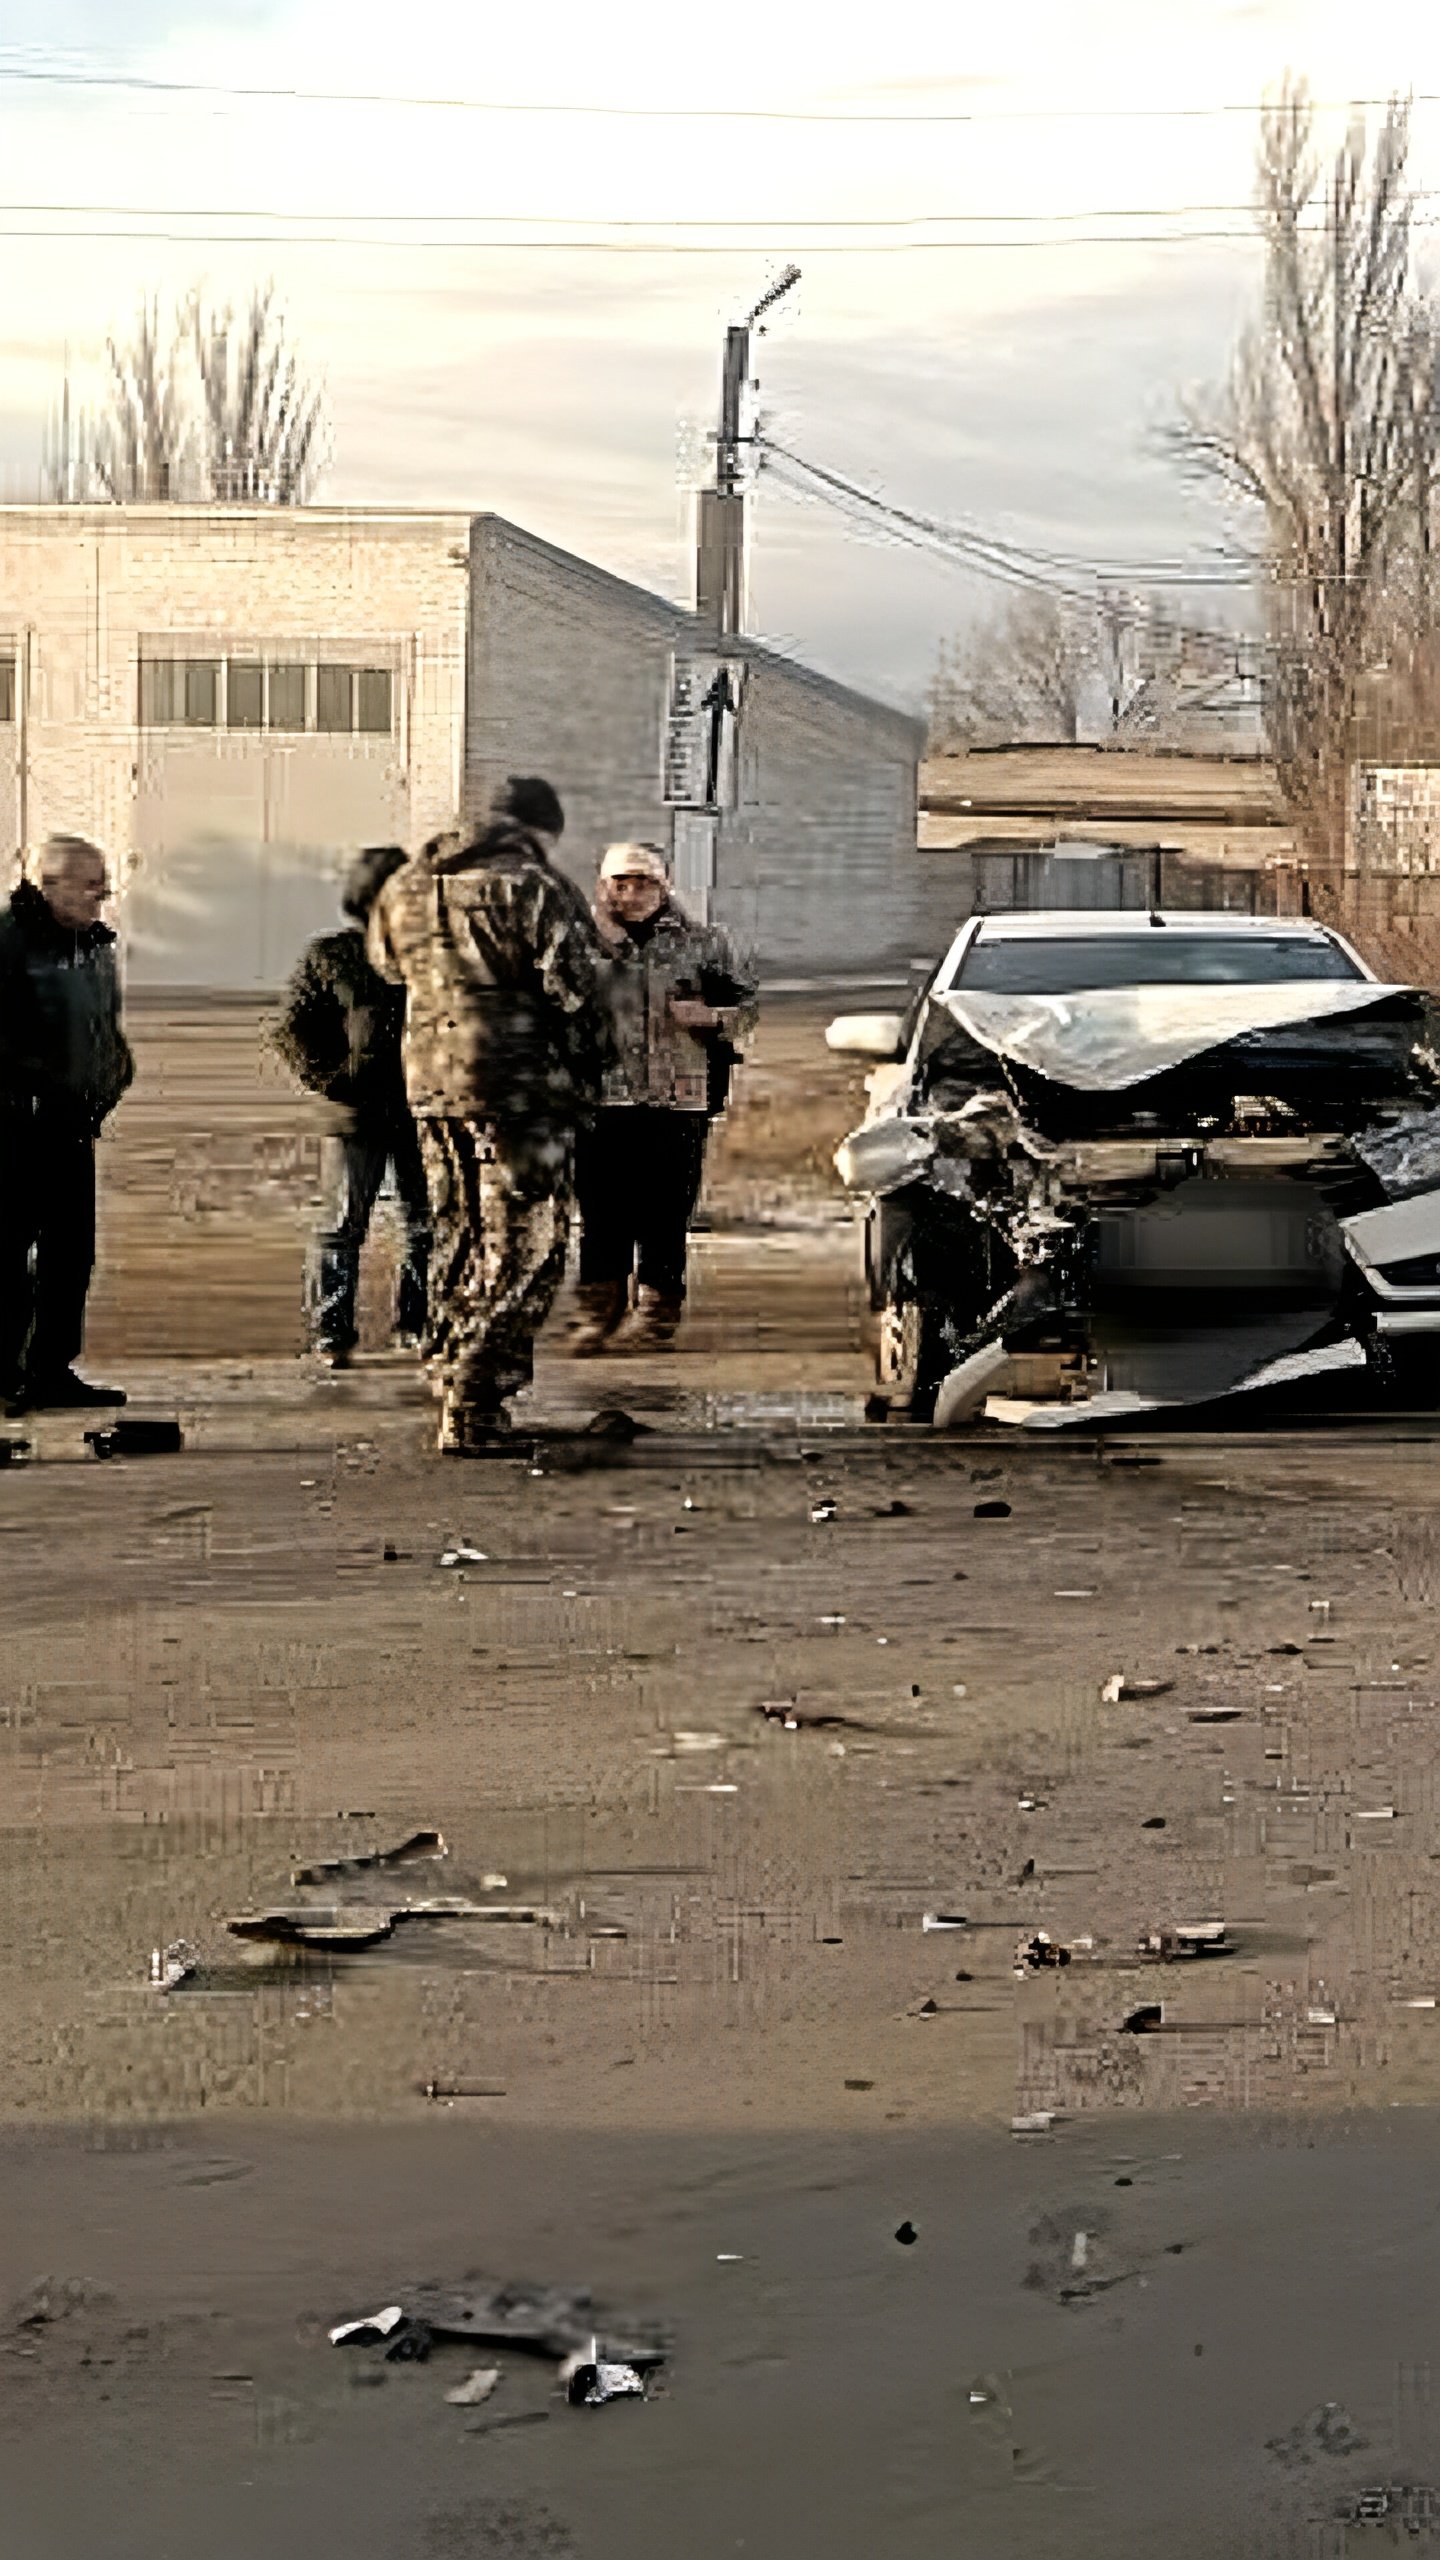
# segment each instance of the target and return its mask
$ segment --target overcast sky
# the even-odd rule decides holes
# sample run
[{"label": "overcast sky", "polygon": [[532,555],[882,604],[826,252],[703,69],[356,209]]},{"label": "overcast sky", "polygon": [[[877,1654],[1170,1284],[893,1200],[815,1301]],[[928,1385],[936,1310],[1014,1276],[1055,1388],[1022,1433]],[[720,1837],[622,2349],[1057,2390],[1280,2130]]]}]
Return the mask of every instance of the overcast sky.
[{"label": "overcast sky", "polygon": [[[9,0],[0,32],[0,157],[7,238],[0,295],[0,483],[13,498],[35,493],[43,428],[67,359],[81,394],[99,385],[106,337],[152,292],[167,310],[195,282],[230,298],[271,277],[330,400],[334,457],[322,494],[335,499],[488,508],[680,599],[691,596],[689,496],[716,404],[721,334],[793,256],[804,277],[757,346],[762,420],[777,440],[905,506],[1083,557],[1205,556],[1225,530],[1153,449],[1181,390],[1219,376],[1259,281],[1246,223],[1256,122],[1252,107],[1291,67],[1327,102],[1415,91],[1415,179],[1440,209],[1440,20],[1417,0],[1023,0],[1017,8],[877,8],[776,0],[764,11],[449,6],[448,0],[225,0]],[[756,492],[750,574],[750,626],[832,672],[901,701],[920,700],[941,638],[996,602],[976,575],[870,535],[769,480]],[[78,73],[215,84],[219,93],[75,83]],[[246,89],[372,93],[375,104],[239,95]],[[577,246],[605,223],[637,225],[627,245]],[[506,247],[478,237],[490,216],[538,246]],[[549,114],[395,102],[404,99],[540,106]],[[937,247],[912,223],[958,217]],[[752,110],[707,121],[680,109]]]}]

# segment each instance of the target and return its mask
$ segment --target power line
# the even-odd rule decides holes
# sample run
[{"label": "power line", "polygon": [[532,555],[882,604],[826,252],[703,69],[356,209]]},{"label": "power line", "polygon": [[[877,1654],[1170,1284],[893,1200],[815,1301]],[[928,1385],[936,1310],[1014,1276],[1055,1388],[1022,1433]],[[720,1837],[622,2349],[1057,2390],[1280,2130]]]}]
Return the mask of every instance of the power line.
[{"label": "power line", "polygon": [[908,510],[893,508],[860,486],[797,455],[763,435],[757,439],[764,457],[776,457],[843,496],[903,518],[906,522],[957,547],[971,546],[978,552],[998,557],[1023,570],[1082,577],[1117,584],[1200,586],[1228,586],[1247,583],[1248,573],[1239,563],[1223,569],[1216,564],[1194,565],[1173,558],[1157,561],[1084,558],[1039,546],[1020,545],[964,519],[943,522]]},{"label": "power line", "polygon": [[[80,242],[119,241],[201,246],[391,249],[459,254],[470,250],[494,255],[527,252],[665,257],[706,257],[788,253],[803,246],[807,257],[885,257],[1021,251],[1052,253],[1072,248],[1193,247],[1224,243],[1258,244],[1259,234],[1253,226],[1088,233],[1059,231],[1050,236],[966,233],[963,237],[803,239],[804,224],[763,237],[730,235],[739,226],[713,225],[725,238],[677,238],[657,225],[652,238],[625,233],[605,237],[603,220],[592,223],[589,236],[555,234],[509,238],[497,233],[436,236],[351,230],[222,230],[190,226],[181,230],[160,219],[127,227],[123,207],[100,225],[0,222],[0,239]],[[1416,216],[1412,229],[1440,228],[1440,216]],[[76,207],[76,216],[106,216],[106,207]],[[1307,236],[1325,238],[1327,225],[1300,226]],[[328,214],[314,219],[333,223],[346,218]]]},{"label": "power line", "polygon": [[[1189,121],[1261,114],[1269,100],[1182,104],[931,110],[732,107],[685,105],[657,107],[626,103],[485,99],[462,95],[335,91],[295,86],[226,83],[106,70],[0,60],[0,79],[29,85],[120,90],[150,94],[512,116],[583,118],[620,121],[769,123],[829,126],[980,126],[1028,122]],[[1316,112],[1385,110],[1395,101],[1388,96],[1312,103]],[[1402,101],[1411,107],[1440,104],[1440,93],[1417,93]]]},{"label": "power line", "polygon": [[[761,458],[780,462],[782,482],[788,477],[785,466],[799,476],[789,483],[798,494],[818,495],[857,521],[880,524],[902,541],[955,558],[978,573],[1016,588],[1038,591],[1091,611],[1104,598],[1105,579],[1091,574],[1082,580],[1052,574],[1040,556],[982,535],[966,525],[950,525],[889,502],[840,475],[760,438]],[[1220,630],[1157,611],[1142,598],[1129,599],[1131,620],[1144,623],[1155,633],[1203,644],[1234,658],[1237,676],[1246,674],[1241,657],[1262,652],[1263,644],[1238,631]]]},{"label": "power line", "polygon": [[[581,217],[540,214],[382,210],[372,207],[353,217],[331,208],[310,215],[301,208],[204,206],[198,207],[19,201],[0,204],[0,214],[45,216],[98,215],[140,219],[291,222],[368,221],[414,225],[426,223],[509,224],[542,231],[583,223],[623,231],[664,229],[682,231],[721,229],[728,231],[894,230],[969,226],[986,222],[1020,225],[1179,220],[1199,215],[1254,218],[1250,204],[1232,203],[1032,210],[941,211],[891,215],[819,216],[608,216]],[[1432,199],[1440,190],[1421,190],[1415,198]]]}]

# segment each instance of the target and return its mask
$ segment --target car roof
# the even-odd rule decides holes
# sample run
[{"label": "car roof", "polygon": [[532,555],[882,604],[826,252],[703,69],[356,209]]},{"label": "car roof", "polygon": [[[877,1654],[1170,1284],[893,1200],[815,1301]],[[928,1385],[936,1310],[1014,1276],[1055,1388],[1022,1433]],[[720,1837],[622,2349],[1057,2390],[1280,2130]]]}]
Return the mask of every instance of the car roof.
[{"label": "car roof", "polygon": [[[1077,940],[1099,935],[1111,936],[1133,934],[1140,939],[1157,929],[1148,910],[1060,910],[984,915],[976,920],[976,939],[997,940],[1037,938]],[[1257,916],[1226,911],[1161,911],[1160,925],[1181,933],[1192,932],[1237,934],[1260,933],[1298,939],[1332,940],[1326,927],[1311,918]]]}]

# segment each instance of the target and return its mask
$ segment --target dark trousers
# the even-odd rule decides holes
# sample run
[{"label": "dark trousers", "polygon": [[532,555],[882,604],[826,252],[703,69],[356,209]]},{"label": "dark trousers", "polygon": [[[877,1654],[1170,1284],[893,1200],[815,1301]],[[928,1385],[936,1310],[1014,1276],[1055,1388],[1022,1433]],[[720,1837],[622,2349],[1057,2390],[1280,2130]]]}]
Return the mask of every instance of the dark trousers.
[{"label": "dark trousers", "polygon": [[81,1348],[85,1306],[95,1253],[95,1153],[93,1136],[49,1115],[0,1106],[0,1389],[10,1391],[54,1381],[71,1367]]},{"label": "dark trousers", "polygon": [[628,1106],[603,1108],[578,1143],[577,1188],[581,1225],[579,1278],[581,1286],[628,1281],[633,1271],[637,1284],[673,1302],[685,1296],[688,1226],[700,1195],[709,1125],[704,1112],[664,1107]]},{"label": "dark trousers", "polygon": [[355,1316],[361,1254],[388,1165],[393,1167],[403,1226],[403,1242],[395,1292],[394,1327],[401,1334],[425,1335],[431,1223],[425,1176],[415,1124],[408,1121],[360,1126],[354,1133],[327,1138],[324,1147],[325,1212],[307,1275],[308,1316],[313,1343],[329,1350],[350,1350],[357,1340]]}]

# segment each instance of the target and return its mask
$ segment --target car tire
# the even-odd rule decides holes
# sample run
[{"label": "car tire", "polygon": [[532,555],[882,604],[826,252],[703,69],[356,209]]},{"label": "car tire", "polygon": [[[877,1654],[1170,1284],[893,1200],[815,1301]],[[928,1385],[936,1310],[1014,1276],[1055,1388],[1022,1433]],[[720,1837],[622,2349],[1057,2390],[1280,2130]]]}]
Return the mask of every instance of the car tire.
[{"label": "car tire", "polygon": [[1366,1345],[1367,1366],[1372,1381],[1387,1402],[1402,1407],[1429,1410],[1440,1408],[1440,1336],[1401,1337],[1373,1334]]},{"label": "car tire", "polygon": [[893,1413],[921,1423],[932,1420],[937,1393],[950,1364],[939,1317],[921,1300],[913,1296],[891,1294],[884,1299],[875,1314],[875,1367],[877,1388]]}]

